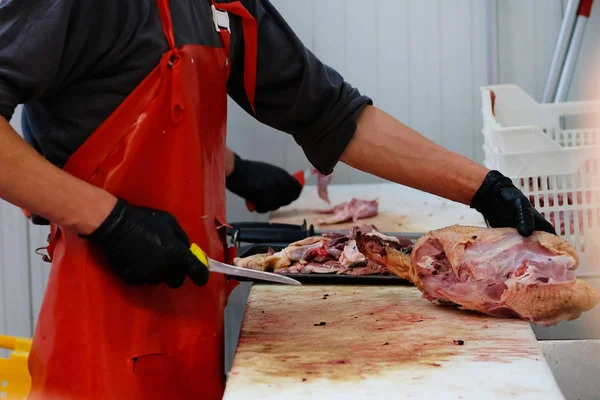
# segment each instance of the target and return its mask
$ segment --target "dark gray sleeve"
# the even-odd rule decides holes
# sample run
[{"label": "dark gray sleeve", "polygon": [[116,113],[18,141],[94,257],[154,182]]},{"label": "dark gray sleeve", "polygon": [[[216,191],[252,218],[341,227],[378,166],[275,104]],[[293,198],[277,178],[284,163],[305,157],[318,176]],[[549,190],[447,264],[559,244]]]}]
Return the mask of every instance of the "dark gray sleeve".
[{"label": "dark gray sleeve", "polygon": [[66,37],[70,7],[73,0],[0,0],[0,115],[9,120],[18,104],[24,103],[38,98],[51,89],[58,71]]},{"label": "dark gray sleeve", "polygon": [[[258,60],[255,104],[256,116],[259,121],[278,130],[291,134],[304,151],[309,160],[321,173],[330,174],[355,133],[357,116],[366,104],[372,104],[371,99],[362,95],[354,88],[335,70],[325,65],[306,48],[271,3],[267,0],[243,0],[244,4],[258,21]],[[232,45],[232,67],[228,85],[228,94],[243,108],[251,114],[251,110],[244,91],[243,80],[243,40],[236,40]]]}]

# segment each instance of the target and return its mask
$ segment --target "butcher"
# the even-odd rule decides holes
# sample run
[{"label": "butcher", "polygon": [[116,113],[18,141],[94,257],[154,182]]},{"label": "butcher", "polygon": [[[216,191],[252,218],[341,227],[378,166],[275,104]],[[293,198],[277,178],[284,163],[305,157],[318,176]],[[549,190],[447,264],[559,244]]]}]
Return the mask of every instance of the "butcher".
[{"label": "butcher", "polygon": [[[268,0],[219,1],[215,0],[0,0],[0,197],[50,223],[48,255],[53,264],[28,359],[32,382],[30,399],[220,399],[224,390],[224,308],[233,283],[220,274],[213,274],[188,250],[193,241],[215,260],[232,260],[225,241],[225,184],[262,174],[260,169],[246,168],[243,160],[226,150],[227,94],[256,120],[292,136],[314,167],[327,176],[340,161],[368,173],[470,206],[481,212],[491,227],[515,227],[523,237],[537,230],[555,232],[508,178],[439,146],[374,106],[372,101],[309,51]],[[18,104],[24,104],[22,119],[24,141],[8,123]]]}]

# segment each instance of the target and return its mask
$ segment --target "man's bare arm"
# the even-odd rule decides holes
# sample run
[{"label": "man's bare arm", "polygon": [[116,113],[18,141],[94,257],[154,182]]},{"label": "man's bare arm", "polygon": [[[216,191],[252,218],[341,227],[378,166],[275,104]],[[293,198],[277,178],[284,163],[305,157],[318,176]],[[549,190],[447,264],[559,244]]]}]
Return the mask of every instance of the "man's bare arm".
[{"label": "man's bare arm", "polygon": [[0,197],[13,204],[26,209],[51,221],[70,228],[82,234],[89,234],[99,226],[111,211],[116,203],[116,198],[109,193],[103,190],[78,179],[51,164],[40,155],[19,136],[4,118],[0,117]]},{"label": "man's bare arm", "polygon": [[383,111],[368,105],[362,112],[359,118],[355,135],[342,156],[342,161],[358,169],[397,183],[401,184],[468,205],[485,178],[489,170],[466,158],[441,147],[398,121]]}]

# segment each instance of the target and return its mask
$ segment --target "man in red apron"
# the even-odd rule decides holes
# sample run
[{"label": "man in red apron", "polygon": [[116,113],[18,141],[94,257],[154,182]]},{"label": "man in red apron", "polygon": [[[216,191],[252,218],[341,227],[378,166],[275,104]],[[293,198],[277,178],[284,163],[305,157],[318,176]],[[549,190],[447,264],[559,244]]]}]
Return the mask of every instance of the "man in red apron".
[{"label": "man in red apron", "polygon": [[[492,226],[515,226],[525,236],[537,229],[553,230],[508,179],[440,147],[385,114],[305,48],[268,1],[144,0],[140,2],[51,0],[32,2],[4,0],[0,8],[0,197],[51,221],[51,240],[48,251],[53,263],[29,358],[32,386],[30,399],[219,399],[223,392],[223,312],[231,286],[222,275],[210,273],[188,250],[193,241],[213,258],[226,261],[231,257],[224,242],[225,200],[225,145],[227,93],[258,120],[293,135],[313,164],[327,175],[339,160],[376,175],[467,204],[481,211]],[[31,149],[6,122],[18,103],[25,103],[23,126]]]}]

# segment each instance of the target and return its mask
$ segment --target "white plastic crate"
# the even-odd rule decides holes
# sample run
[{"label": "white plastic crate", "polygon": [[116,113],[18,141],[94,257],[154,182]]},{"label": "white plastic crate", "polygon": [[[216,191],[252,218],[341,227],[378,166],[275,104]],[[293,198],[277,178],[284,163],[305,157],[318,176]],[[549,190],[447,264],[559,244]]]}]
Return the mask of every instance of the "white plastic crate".
[{"label": "white plastic crate", "polygon": [[485,166],[499,171],[512,179],[515,185],[525,193],[538,211],[555,226],[558,234],[573,244],[578,250],[581,260],[580,274],[600,274],[600,101],[573,102],[552,104],[539,104],[516,85],[496,85],[481,88],[485,161]]}]

